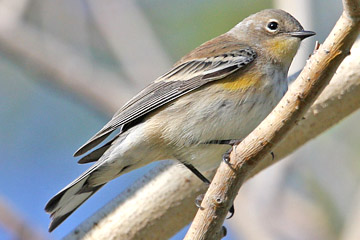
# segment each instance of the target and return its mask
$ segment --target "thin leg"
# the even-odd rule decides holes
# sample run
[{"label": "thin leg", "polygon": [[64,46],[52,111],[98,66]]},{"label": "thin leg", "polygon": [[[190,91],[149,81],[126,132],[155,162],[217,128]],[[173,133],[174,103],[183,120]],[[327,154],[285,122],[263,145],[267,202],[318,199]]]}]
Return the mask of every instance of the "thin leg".
[{"label": "thin leg", "polygon": [[[213,140],[203,143],[206,144],[218,144],[231,145],[231,148],[229,149],[224,153],[222,158],[225,163],[229,164],[230,157],[229,159],[229,157],[233,149],[233,146],[238,144],[243,140],[241,139],[232,139],[228,140]],[[229,210],[230,216],[226,219],[229,219],[234,215],[235,211],[234,205],[232,205]],[[198,196],[197,200],[196,201],[196,205],[199,207],[201,203],[201,202],[200,198],[204,196]],[[195,170],[197,171],[196,168]]]},{"label": "thin leg", "polygon": [[[199,179],[205,183],[205,184],[210,185],[210,181],[192,165],[191,164],[183,163],[188,169],[196,175]],[[201,203],[204,197],[204,194],[202,194],[198,196],[195,201],[195,205],[202,210]],[[230,219],[233,216],[235,212],[234,206],[233,204],[229,210],[230,216],[226,219]]]},{"label": "thin leg", "polygon": [[[208,185],[210,185],[210,181],[192,165],[191,164],[183,163],[189,170],[193,173],[203,182]],[[204,194],[200,194],[195,200],[195,204],[198,208],[202,209],[201,204],[202,201],[204,197]]]},{"label": "thin leg", "polygon": [[200,180],[209,185],[210,183],[210,181],[199,171],[192,165],[191,164],[183,163],[187,168],[197,176]]}]

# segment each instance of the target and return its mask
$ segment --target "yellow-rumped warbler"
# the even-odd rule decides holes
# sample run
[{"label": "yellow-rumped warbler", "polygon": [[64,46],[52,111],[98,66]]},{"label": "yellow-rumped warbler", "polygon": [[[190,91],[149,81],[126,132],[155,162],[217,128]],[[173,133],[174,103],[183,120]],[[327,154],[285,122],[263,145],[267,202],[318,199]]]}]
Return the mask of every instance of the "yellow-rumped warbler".
[{"label": "yellow-rumped warbler", "polygon": [[303,39],[316,34],[310,31],[305,31],[298,21],[285,11],[269,9],[249,16],[226,33],[203,44],[188,54],[175,64],[172,69],[157,79],[123,106],[105,126],[73,155],[79,156],[98,145],[115,130],[119,128],[120,133],[104,145],[80,159],[79,163],[96,162],[92,167],[58,193],[47,203],[45,210],[51,214],[52,220],[48,231],[53,230],[60,224],[86,200],[109,181],[121,175],[154,161],[168,159],[177,159],[201,178],[201,173],[196,169],[203,170],[217,167],[230,144],[245,137],[267,116],[287,91],[287,75],[289,67]]}]

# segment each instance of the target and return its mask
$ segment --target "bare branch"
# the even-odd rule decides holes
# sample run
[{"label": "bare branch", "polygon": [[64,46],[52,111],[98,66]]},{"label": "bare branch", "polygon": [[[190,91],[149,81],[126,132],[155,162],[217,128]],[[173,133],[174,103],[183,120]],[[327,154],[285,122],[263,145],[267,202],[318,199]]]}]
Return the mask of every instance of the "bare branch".
[{"label": "bare branch", "polygon": [[[182,166],[169,162],[161,165],[140,179],[130,188],[113,200],[102,209],[96,213],[67,236],[63,240],[84,239],[164,239],[170,238],[174,233],[178,231],[192,219],[195,214],[197,209],[195,205],[195,196],[205,192],[206,186],[191,172],[186,168]],[[157,194],[160,191],[166,194]]]},{"label": "bare branch", "polygon": [[[199,210],[185,238],[193,240],[198,239],[221,239],[221,227],[226,216],[228,210],[232,204],[241,186],[254,169],[271,150],[275,146],[283,139],[290,129],[294,127],[319,94],[328,83],[344,58],[350,53],[350,49],[355,40],[358,35],[360,28],[359,16],[354,14],[359,12],[360,5],[359,1],[352,1],[351,12],[348,11],[351,6],[345,6],[344,11],[334,28],[324,43],[314,54],[308,61],[300,75],[277,106],[261,124],[239,144],[231,154],[229,164],[222,163],[219,168],[208,190],[202,203],[202,209]],[[344,5],[351,1],[343,1]]]},{"label": "bare branch", "polygon": [[349,17],[349,18],[353,19],[357,21],[359,21],[360,15],[359,1],[355,0],[343,0],[344,13],[348,15]]}]

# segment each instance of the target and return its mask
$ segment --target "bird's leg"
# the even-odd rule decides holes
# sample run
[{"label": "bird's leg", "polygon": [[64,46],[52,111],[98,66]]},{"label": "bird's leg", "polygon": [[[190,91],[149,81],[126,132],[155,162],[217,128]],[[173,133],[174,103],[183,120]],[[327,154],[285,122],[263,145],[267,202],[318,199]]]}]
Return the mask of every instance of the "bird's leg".
[{"label": "bird's leg", "polygon": [[[223,154],[222,159],[226,164],[230,164],[229,163],[230,158],[229,157],[233,149],[233,146],[238,144],[244,139],[231,139],[227,140],[211,140],[203,144],[215,144],[226,145],[230,145],[231,147]],[[235,211],[235,210],[233,203],[229,210],[230,216],[226,219],[229,219],[234,215]],[[197,199],[197,204],[200,202],[199,197],[201,197],[201,194]]]},{"label": "bird's leg", "polygon": [[203,182],[208,185],[210,185],[211,182],[199,171],[192,165],[187,163],[182,163],[193,173]]},{"label": "bird's leg", "polygon": [[[189,170],[193,173],[203,182],[207,185],[210,185],[211,182],[199,171],[192,165],[191,164],[183,163]],[[202,209],[201,204],[202,201],[204,197],[204,194],[200,194],[195,200],[195,204],[198,208]]]},{"label": "bird's leg", "polygon": [[[199,171],[192,165],[187,163],[183,163],[188,169],[196,175],[199,179],[205,183],[205,184],[210,185],[211,182]],[[195,200],[195,204],[198,208],[203,209],[201,206],[201,203],[204,197],[204,194],[200,194]],[[230,216],[226,219],[230,219],[233,216],[235,211],[234,206],[235,205],[232,205],[229,210]]]}]

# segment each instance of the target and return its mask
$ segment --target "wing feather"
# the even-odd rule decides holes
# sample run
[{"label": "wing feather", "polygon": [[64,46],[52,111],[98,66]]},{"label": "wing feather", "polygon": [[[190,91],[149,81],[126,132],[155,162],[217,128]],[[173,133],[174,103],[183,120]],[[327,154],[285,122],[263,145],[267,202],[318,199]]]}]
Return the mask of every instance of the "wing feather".
[{"label": "wing feather", "polygon": [[123,106],[103,128],[83,145],[73,156],[81,155],[97,145],[107,137],[112,132],[121,126],[121,131],[124,131],[123,126],[140,119],[147,114],[187,93],[192,91],[208,83],[225,77],[243,68],[256,59],[256,52],[249,47],[238,44],[233,44],[229,50],[224,53],[205,58],[194,59],[190,59],[176,65],[172,69],[161,76],[152,83]]}]

